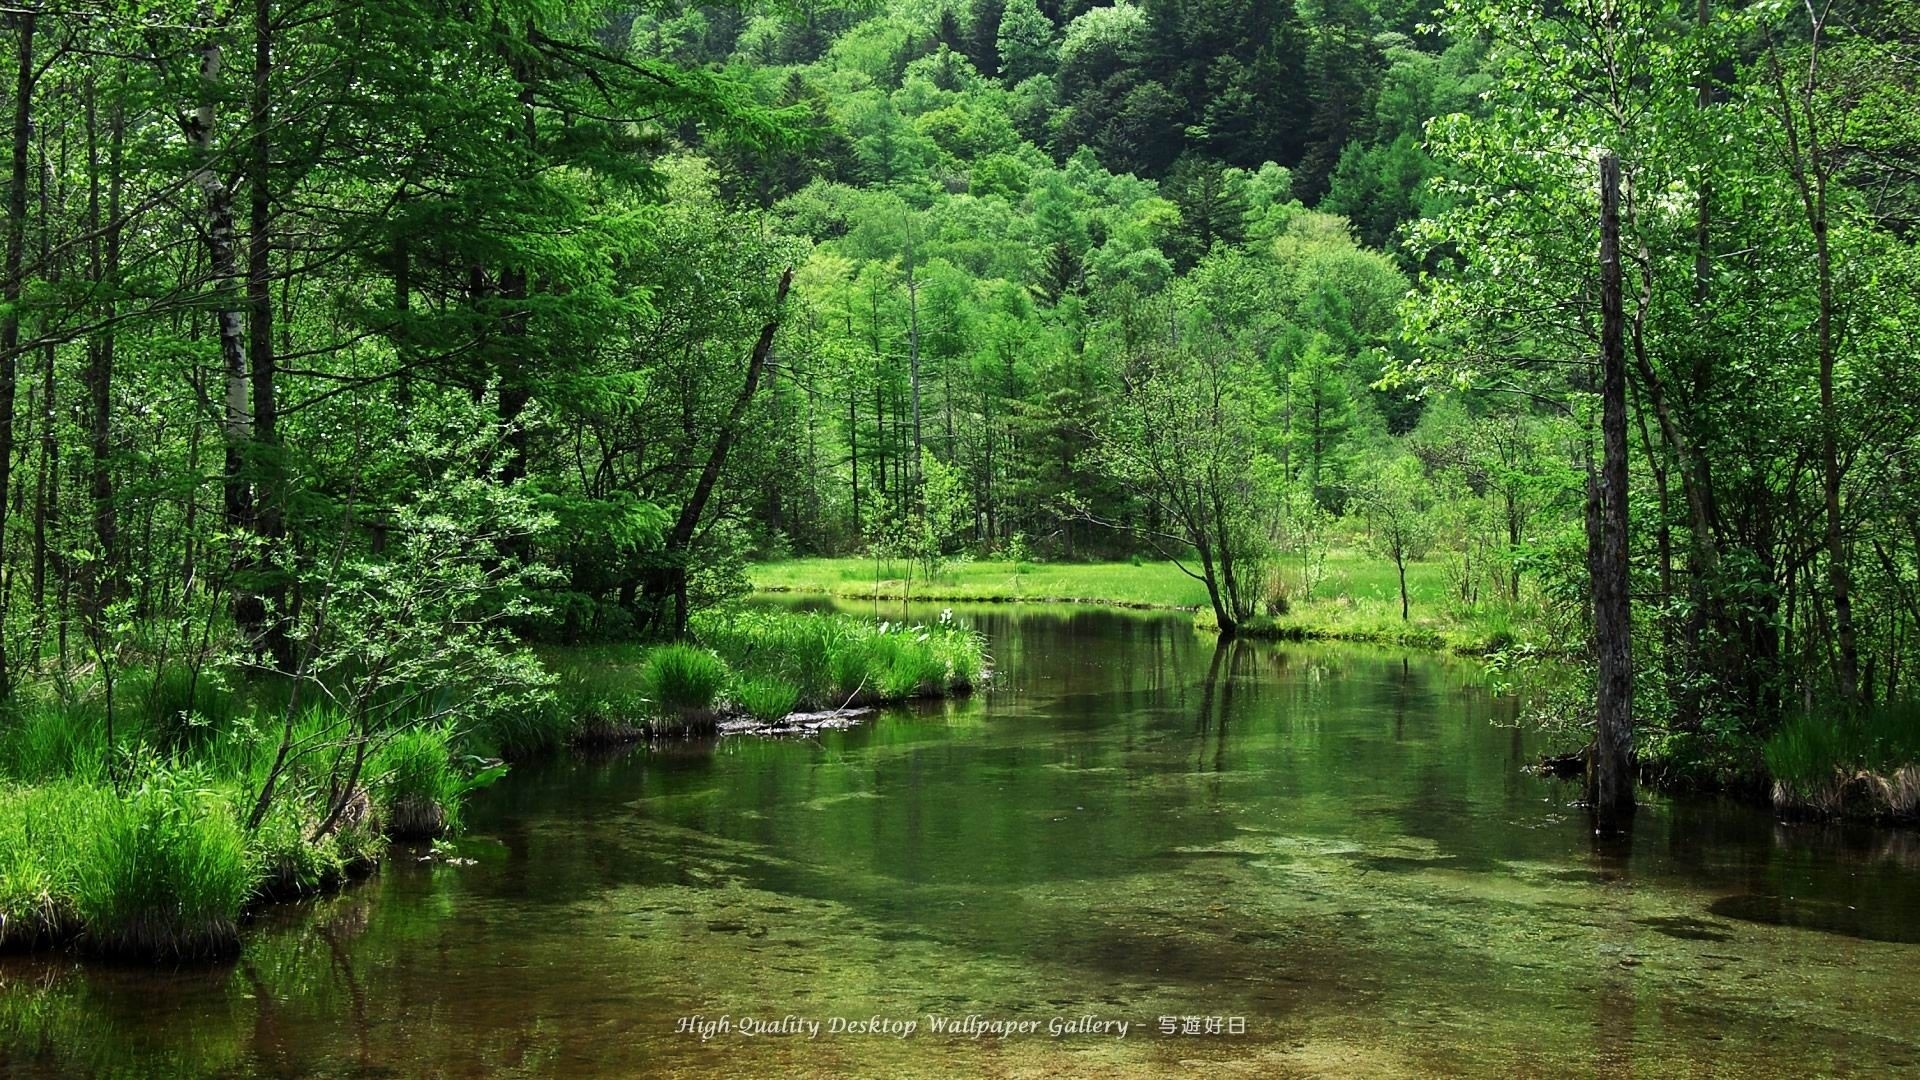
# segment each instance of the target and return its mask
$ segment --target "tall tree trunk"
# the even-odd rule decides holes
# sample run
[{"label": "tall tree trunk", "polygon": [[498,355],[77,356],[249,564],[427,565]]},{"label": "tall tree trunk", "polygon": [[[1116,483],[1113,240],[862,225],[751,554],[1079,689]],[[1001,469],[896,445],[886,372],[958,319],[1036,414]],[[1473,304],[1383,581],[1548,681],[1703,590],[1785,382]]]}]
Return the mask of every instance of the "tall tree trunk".
[{"label": "tall tree trunk", "polygon": [[263,649],[281,671],[290,670],[293,659],[288,627],[287,592],[278,546],[284,535],[283,497],[277,426],[276,364],[271,271],[272,239],[271,145],[270,141],[273,28],[269,0],[254,0],[254,42],[249,143],[249,239],[246,287],[248,315],[248,364],[252,401],[252,442],[249,465],[254,482],[254,532],[264,545],[263,560],[270,576],[261,593]]},{"label": "tall tree trunk", "polygon": [[1406,577],[1405,557],[1403,553],[1396,553],[1395,562],[1398,578],[1398,585],[1402,608],[1402,619],[1404,623],[1410,621],[1410,600],[1407,588]]},{"label": "tall tree trunk", "polygon": [[96,557],[87,561],[86,599],[88,627],[98,637],[106,610],[114,601],[119,579],[118,531],[112,479],[111,394],[116,343],[113,322],[117,304],[114,298],[120,265],[122,228],[119,221],[123,187],[124,112],[119,93],[115,95],[108,133],[106,220],[104,230],[101,215],[101,173],[99,153],[96,82],[89,78],[86,93],[85,118],[89,169],[88,219],[90,239],[88,248],[89,276],[95,288],[103,289],[102,309],[106,325],[87,336],[84,378],[88,404],[88,484]]},{"label": "tall tree trunk", "polygon": [[921,460],[922,438],[921,377],[917,298],[917,281],[915,275],[913,242],[910,223],[906,251],[906,282],[909,304],[909,361],[911,390],[912,456],[908,471],[911,485],[909,496],[915,506],[919,505],[922,495],[922,475]]},{"label": "tall tree trunk", "polygon": [[[48,570],[61,577],[49,539],[57,536],[60,486],[59,395],[56,380],[57,348],[47,333],[47,318],[42,314],[37,323],[38,336],[42,337],[39,403],[39,463],[33,511],[33,555],[32,588],[34,604],[34,646],[36,655],[44,642],[50,611],[47,601]],[[57,287],[61,270],[52,257],[50,186],[54,169],[50,156],[46,131],[43,127],[38,133],[38,262],[45,281]]]},{"label": "tall tree trunk", "polygon": [[1589,461],[1588,547],[1597,658],[1596,740],[1588,780],[1588,796],[1596,832],[1619,832],[1629,823],[1633,808],[1632,743],[1632,688],[1627,531],[1628,446],[1622,270],[1620,252],[1619,161],[1610,151],[1600,157],[1601,220],[1600,283],[1602,313],[1601,357],[1602,461],[1597,473]]},{"label": "tall tree trunk", "polygon": [[[15,442],[14,419],[20,331],[19,302],[23,293],[23,257],[27,212],[27,171],[31,133],[32,99],[35,86],[34,49],[37,16],[31,8],[18,17],[17,74],[11,142],[11,168],[8,204],[4,281],[0,288],[7,309],[0,317],[0,559],[4,559]],[[7,593],[0,589],[0,695],[11,689],[12,679],[6,656]]]},{"label": "tall tree trunk", "polygon": [[849,443],[852,517],[854,534],[857,536],[860,530],[860,473],[857,424],[857,388],[850,386],[848,395]]},{"label": "tall tree trunk", "polygon": [[206,243],[214,294],[215,322],[222,365],[224,392],[222,431],[225,454],[223,473],[223,499],[225,526],[233,535],[232,581],[229,589],[235,622],[252,648],[260,645],[264,606],[252,587],[253,556],[243,536],[252,530],[252,499],[246,459],[252,437],[251,388],[240,291],[241,274],[237,262],[232,193],[216,166],[214,130],[214,101],[223,60],[222,47],[211,41],[201,47],[199,59],[204,98],[187,123],[186,137],[196,159],[196,180],[205,197],[207,218]]},{"label": "tall tree trunk", "polygon": [[1836,357],[1833,326],[1833,272],[1828,225],[1826,165],[1819,157],[1818,143],[1809,124],[1809,140],[1814,159],[1810,170],[1814,186],[1811,225],[1815,237],[1818,284],[1817,344],[1823,496],[1829,584],[1831,590],[1837,643],[1836,678],[1839,695],[1849,709],[1861,701],[1858,646],[1852,603],[1852,582],[1841,507],[1841,472],[1838,449],[1838,420],[1834,388]]}]

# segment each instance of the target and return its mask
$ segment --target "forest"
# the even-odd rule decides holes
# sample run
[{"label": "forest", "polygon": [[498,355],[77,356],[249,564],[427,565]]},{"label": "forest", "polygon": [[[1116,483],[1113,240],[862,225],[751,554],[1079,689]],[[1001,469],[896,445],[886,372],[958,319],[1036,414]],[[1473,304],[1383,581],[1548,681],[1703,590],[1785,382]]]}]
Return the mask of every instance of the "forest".
[{"label": "forest", "polygon": [[7,109],[0,307],[0,946],[167,958],[233,954],[249,912],[364,877],[392,843],[457,835],[466,798],[566,745],[610,745],[990,687],[998,646],[953,617],[795,614],[747,603],[754,589],[984,600],[1051,574],[1030,596],[1195,608],[1194,631],[1221,642],[1342,638],[1471,653],[1576,773],[1603,832],[1624,829],[1636,792],[1728,792],[1782,815],[1913,822],[1920,806],[1920,109],[1920,6],[1909,0],[1673,5],[1637,0],[1444,0],[817,0],[626,4],[589,0],[22,0],[0,15]]}]

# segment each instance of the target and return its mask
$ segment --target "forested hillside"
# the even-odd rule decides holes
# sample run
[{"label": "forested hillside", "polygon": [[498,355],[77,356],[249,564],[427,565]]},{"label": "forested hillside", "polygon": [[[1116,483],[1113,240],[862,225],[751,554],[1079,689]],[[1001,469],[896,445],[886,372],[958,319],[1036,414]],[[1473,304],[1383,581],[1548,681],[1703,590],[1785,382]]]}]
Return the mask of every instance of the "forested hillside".
[{"label": "forested hillside", "polygon": [[[191,766],[226,776],[245,844],[283,813],[289,851],[364,821],[362,775],[399,736],[433,730],[444,802],[498,773],[448,757],[472,731],[486,760],[553,703],[551,674],[524,645],[682,640],[744,591],[750,561],[792,555],[874,555],[932,572],[956,560],[1172,559],[1205,584],[1212,630],[1285,636],[1335,550],[1392,567],[1408,621],[1407,565],[1442,566],[1447,618],[1480,621],[1503,672],[1548,660],[1570,673],[1543,710],[1579,745],[1593,722],[1596,584],[1617,570],[1618,651],[1633,667],[1632,749],[1651,776],[1780,787],[1782,801],[1825,805],[1858,770],[1903,777],[1918,753],[1909,669],[1920,656],[1920,363],[1920,121],[1912,105],[1920,13],[1910,0],[1820,8],[1455,0],[1439,10],[1384,0],[986,0],[635,6],[572,0],[194,3],[17,4],[3,16],[8,119],[0,325],[0,691],[10,695],[11,776],[115,789]],[[726,670],[684,653],[687,715],[754,698],[776,715],[836,689],[894,697],[965,687],[980,663],[978,643],[901,645],[887,629],[835,678]],[[705,645],[751,637],[713,622]],[[1913,813],[1911,791],[1875,811]]]}]

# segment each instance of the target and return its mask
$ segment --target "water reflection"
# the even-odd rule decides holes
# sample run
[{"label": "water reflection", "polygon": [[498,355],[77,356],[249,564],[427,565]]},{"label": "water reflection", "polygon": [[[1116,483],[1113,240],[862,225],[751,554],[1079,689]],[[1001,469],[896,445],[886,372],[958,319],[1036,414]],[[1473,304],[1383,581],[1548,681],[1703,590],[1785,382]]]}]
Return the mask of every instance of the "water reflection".
[{"label": "water reflection", "polygon": [[[1630,845],[1594,845],[1574,788],[1525,773],[1532,743],[1469,663],[1379,650],[1218,642],[1178,617],[1005,608],[960,610],[988,634],[998,673],[973,699],[894,710],[865,726],[811,740],[680,742],[623,754],[563,757],[524,768],[475,803],[460,867],[399,852],[376,881],[342,896],[269,913],[235,966],[164,974],[15,959],[0,965],[0,1072],[23,1075],[773,1075],[826,1071],[886,1074],[1156,1073],[1195,1059],[1277,1074],[1524,1074],[1626,1071],[1763,1075],[1899,1069],[1919,1059],[1920,993],[1910,976],[1920,915],[1920,865],[1910,833],[1780,827],[1768,815],[1725,802],[1651,802]],[[1123,1041],[741,1040],[706,1045],[672,1034],[683,1014],[911,1014],[929,1010],[1007,1016],[1089,1013],[1128,1017],[1152,1030]],[[1244,1014],[1250,1033],[1232,1043],[1158,1037],[1158,1015]]]}]

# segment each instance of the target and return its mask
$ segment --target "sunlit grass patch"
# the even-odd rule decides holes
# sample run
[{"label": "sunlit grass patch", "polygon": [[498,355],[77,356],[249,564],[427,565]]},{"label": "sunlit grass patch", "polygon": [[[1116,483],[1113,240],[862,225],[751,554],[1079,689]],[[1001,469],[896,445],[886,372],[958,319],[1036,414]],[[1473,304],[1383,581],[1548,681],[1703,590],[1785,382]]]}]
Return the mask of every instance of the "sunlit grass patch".
[{"label": "sunlit grass patch", "polygon": [[778,676],[763,676],[740,680],[731,694],[737,707],[751,718],[765,722],[778,721],[793,712],[799,700],[800,690],[795,684]]},{"label": "sunlit grass patch", "polygon": [[984,638],[947,620],[927,626],[868,620],[849,615],[740,611],[703,615],[694,625],[695,637],[713,647],[737,671],[752,673],[752,677],[781,679],[797,690],[799,706],[830,709],[855,701],[885,701],[953,693],[969,688],[985,671]]},{"label": "sunlit grass patch", "polygon": [[72,870],[72,908],[80,926],[80,940],[91,951],[147,957],[193,957],[226,953],[238,946],[237,916],[258,882],[258,862],[248,854],[247,841],[227,792],[218,788],[205,770],[174,770],[152,762],[141,765],[123,794],[94,803],[79,834]]},{"label": "sunlit grass patch", "polygon": [[685,715],[711,709],[728,683],[730,673],[726,663],[711,651],[695,645],[678,643],[661,646],[649,652],[639,674],[639,691],[663,713]]}]

